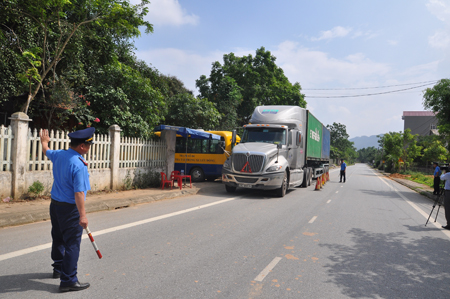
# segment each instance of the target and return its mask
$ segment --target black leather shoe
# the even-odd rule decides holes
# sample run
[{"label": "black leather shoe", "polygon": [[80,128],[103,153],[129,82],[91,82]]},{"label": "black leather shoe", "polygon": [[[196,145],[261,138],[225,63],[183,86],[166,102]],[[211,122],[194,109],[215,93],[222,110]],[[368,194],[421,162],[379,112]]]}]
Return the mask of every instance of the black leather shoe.
[{"label": "black leather shoe", "polygon": [[80,283],[78,280],[75,284],[68,286],[60,286],[59,288],[60,292],[77,291],[83,290],[89,288],[90,286],[90,284],[88,283]]},{"label": "black leather shoe", "polygon": [[442,228],[449,230],[450,230],[450,225],[445,225],[447,226],[442,226]]},{"label": "black leather shoe", "polygon": [[61,273],[54,270],[53,273],[52,278],[57,279],[59,279],[61,275]]}]

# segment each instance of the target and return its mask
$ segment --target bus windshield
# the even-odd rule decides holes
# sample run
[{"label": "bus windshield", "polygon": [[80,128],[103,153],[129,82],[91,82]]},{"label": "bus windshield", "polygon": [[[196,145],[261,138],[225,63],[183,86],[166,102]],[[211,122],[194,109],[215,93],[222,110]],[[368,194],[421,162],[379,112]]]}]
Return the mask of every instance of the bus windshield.
[{"label": "bus windshield", "polygon": [[244,129],[243,136],[240,143],[251,142],[261,142],[268,143],[279,144],[286,145],[286,130],[281,128],[254,127]]}]

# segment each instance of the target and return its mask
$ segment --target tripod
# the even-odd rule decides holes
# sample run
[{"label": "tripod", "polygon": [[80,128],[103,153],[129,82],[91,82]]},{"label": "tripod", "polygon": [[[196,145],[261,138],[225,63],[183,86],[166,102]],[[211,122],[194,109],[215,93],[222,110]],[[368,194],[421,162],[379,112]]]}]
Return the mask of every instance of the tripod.
[{"label": "tripod", "polygon": [[437,219],[439,211],[440,208],[443,204],[445,189],[442,187],[441,186],[439,194],[436,199],[433,205],[433,207],[431,211],[429,216],[425,225],[426,226],[429,221],[434,209],[437,204],[438,206],[437,212],[436,215],[434,223],[435,222],[437,221]]}]

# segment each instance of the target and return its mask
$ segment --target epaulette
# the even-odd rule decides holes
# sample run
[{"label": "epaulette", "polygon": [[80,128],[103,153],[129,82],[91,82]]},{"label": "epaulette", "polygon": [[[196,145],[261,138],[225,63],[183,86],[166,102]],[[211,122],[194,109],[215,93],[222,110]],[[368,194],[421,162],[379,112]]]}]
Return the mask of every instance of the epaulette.
[{"label": "epaulette", "polygon": [[79,157],[79,158],[85,166],[88,166],[88,163],[82,158],[84,157]]}]

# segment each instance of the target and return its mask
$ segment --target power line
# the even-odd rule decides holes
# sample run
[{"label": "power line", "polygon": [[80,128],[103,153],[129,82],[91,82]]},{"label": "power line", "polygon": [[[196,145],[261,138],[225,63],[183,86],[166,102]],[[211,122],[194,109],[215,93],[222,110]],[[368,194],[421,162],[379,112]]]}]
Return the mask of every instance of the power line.
[{"label": "power line", "polygon": [[369,87],[351,88],[332,88],[326,89],[328,88],[309,89],[301,89],[304,90],[352,90],[371,89],[376,89],[393,87],[404,86],[421,84],[428,83],[427,85],[429,84],[438,82],[440,80],[433,80],[431,81],[427,81],[412,83],[405,84],[391,85],[385,86]]},{"label": "power line", "polygon": [[423,87],[430,85],[432,83],[427,83],[429,84],[426,84],[409,88],[397,90],[390,91],[377,93],[368,94],[354,95],[333,96],[311,96],[305,95],[306,98],[341,98],[360,97],[369,96],[386,94],[399,92]]}]

